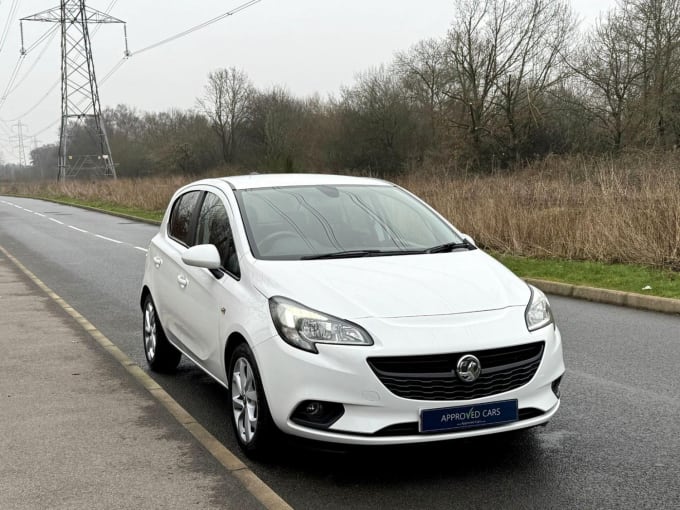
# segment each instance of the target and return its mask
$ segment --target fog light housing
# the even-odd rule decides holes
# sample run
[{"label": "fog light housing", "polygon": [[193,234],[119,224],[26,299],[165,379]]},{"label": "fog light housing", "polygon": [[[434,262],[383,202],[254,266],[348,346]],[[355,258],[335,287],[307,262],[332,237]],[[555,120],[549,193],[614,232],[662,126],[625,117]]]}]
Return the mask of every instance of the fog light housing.
[{"label": "fog light housing", "polygon": [[552,385],[551,386],[553,392],[558,399],[559,399],[561,394],[560,390],[560,386],[562,378],[562,376],[560,376],[560,377],[553,381]]},{"label": "fog light housing", "polygon": [[319,429],[327,429],[341,417],[344,413],[344,405],[337,403],[311,400],[307,400],[302,402],[296,407],[291,416],[291,421],[302,426]]}]

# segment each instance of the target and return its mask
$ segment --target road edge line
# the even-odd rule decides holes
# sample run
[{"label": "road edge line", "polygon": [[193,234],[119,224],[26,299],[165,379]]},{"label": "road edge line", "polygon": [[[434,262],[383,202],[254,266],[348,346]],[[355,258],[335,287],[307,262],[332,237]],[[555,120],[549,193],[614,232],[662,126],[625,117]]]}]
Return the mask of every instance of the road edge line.
[{"label": "road edge line", "polygon": [[121,364],[130,375],[149,392],[152,397],[170,413],[183,428],[196,440],[252,495],[266,508],[272,510],[292,510],[291,506],[263,481],[244,463],[206,429],[143,370],[81,314],[56,293],[0,244],[0,252],[51,299],[82,327],[99,346]]},{"label": "road edge line", "polygon": [[121,218],[148,224],[160,227],[161,221],[129,214],[100,208],[83,204],[79,204],[71,203],[67,201],[54,198],[38,197],[27,195],[8,193],[3,195],[8,197],[21,198],[44,201],[65,206],[68,206],[105,214]]}]

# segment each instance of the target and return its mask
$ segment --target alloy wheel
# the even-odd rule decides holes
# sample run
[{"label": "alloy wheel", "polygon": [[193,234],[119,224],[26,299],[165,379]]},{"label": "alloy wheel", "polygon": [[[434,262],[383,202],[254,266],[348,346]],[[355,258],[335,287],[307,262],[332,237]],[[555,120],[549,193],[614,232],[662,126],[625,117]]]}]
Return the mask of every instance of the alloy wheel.
[{"label": "alloy wheel", "polygon": [[150,300],[146,306],[144,314],[144,345],[148,361],[149,360],[153,360],[156,354],[157,344],[157,329],[155,308]]},{"label": "alloy wheel", "polygon": [[233,370],[231,384],[232,406],[235,421],[241,441],[245,444],[249,444],[253,439],[257,430],[258,418],[258,401],[255,375],[249,361],[242,356],[235,361]]}]

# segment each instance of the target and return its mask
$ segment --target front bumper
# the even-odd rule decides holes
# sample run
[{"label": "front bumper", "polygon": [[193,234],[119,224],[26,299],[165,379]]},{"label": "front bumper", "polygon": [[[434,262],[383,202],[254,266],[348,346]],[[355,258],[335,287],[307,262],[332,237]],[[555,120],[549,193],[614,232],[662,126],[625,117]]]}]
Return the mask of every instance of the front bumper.
[{"label": "front bumper", "polygon": [[[279,428],[286,433],[314,440],[351,444],[378,445],[417,443],[477,436],[531,427],[549,422],[561,403],[550,386],[565,372],[560,331],[551,325],[529,334],[521,321],[522,327],[508,328],[506,324],[516,324],[517,309],[478,313],[471,317],[441,318],[433,323],[433,318],[364,321],[360,324],[374,336],[375,345],[370,347],[319,345],[319,354],[312,354],[292,347],[276,336],[258,344],[255,352],[272,417]],[[543,340],[545,346],[541,362],[532,379],[521,387],[505,392],[471,400],[416,400],[399,397],[388,390],[370,368],[366,358],[378,356],[400,356],[462,352],[524,344]],[[517,398],[519,411],[519,421],[491,427],[435,433],[419,433],[417,428],[421,410],[485,403]],[[304,401],[323,401],[343,404],[344,413],[326,429],[303,426],[290,419],[294,409]]]}]

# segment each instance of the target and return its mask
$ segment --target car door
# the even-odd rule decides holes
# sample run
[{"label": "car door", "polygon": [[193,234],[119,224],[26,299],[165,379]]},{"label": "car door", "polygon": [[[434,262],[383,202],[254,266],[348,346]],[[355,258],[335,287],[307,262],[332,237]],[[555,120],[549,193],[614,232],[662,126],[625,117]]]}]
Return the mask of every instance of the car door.
[{"label": "car door", "polygon": [[191,190],[177,197],[173,203],[166,229],[154,238],[150,246],[148,256],[151,263],[154,299],[161,320],[166,333],[174,344],[184,350],[185,338],[187,334],[183,309],[187,295],[183,290],[183,281],[186,277],[180,255],[193,244],[195,225],[199,205],[204,193],[202,190]]},{"label": "car door", "polygon": [[184,308],[184,313],[187,317],[185,346],[196,356],[195,361],[201,364],[213,374],[218,374],[222,364],[221,330],[220,325],[225,322],[228,311],[232,312],[236,305],[234,296],[240,285],[240,268],[229,216],[225,204],[217,193],[207,192],[204,197],[197,218],[195,244],[212,244],[217,248],[221,261],[221,269],[211,270],[184,265],[187,282],[184,290],[186,297]]}]

